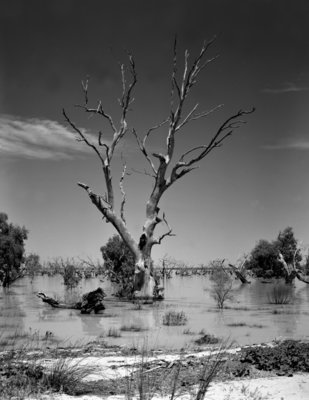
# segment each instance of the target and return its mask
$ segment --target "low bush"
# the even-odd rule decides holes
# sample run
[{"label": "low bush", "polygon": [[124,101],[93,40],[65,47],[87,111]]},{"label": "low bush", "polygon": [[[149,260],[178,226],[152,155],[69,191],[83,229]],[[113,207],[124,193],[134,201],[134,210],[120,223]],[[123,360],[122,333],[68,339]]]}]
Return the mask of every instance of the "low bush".
[{"label": "low bush", "polygon": [[166,312],[163,317],[163,325],[170,326],[179,326],[184,325],[186,324],[188,320],[187,317],[183,311],[178,312],[174,311],[168,311],[170,312]]},{"label": "low bush", "polygon": [[293,288],[289,285],[283,283],[279,283],[275,285],[274,285],[272,289],[268,295],[268,299],[269,303],[274,304],[287,304],[291,302],[292,298],[292,292]]},{"label": "low bush", "polygon": [[127,325],[122,325],[120,328],[121,331],[134,332],[140,332],[146,330],[146,329],[139,324],[136,324],[132,323]]},{"label": "low bush", "polygon": [[240,360],[243,363],[253,364],[258,370],[271,371],[275,370],[280,375],[289,375],[295,372],[309,372],[309,343],[303,343],[299,341],[291,340],[287,340],[274,347],[250,347],[242,350]]},{"label": "low bush", "polygon": [[197,345],[201,345],[218,344],[220,341],[220,339],[214,336],[215,335],[207,334],[202,335],[199,339],[195,340],[195,342]]}]

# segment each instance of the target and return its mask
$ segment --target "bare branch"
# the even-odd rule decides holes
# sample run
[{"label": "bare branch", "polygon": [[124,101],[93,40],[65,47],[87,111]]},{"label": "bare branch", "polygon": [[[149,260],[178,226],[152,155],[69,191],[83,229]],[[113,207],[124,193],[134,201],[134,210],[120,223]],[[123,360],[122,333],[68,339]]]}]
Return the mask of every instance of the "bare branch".
[{"label": "bare branch", "polygon": [[209,115],[215,111],[223,107],[223,104],[218,105],[215,107],[209,110],[198,113],[195,113],[196,109],[198,108],[198,104],[196,104],[193,108],[180,124],[176,127],[175,131],[178,131],[185,125],[189,122],[193,120],[196,120],[205,117]]},{"label": "bare branch", "polygon": [[122,109],[122,123],[125,129],[126,127],[126,123],[125,121],[128,110],[129,105],[131,104],[133,100],[131,96],[132,95],[132,91],[137,82],[137,76],[135,68],[135,63],[132,54],[128,53],[130,67],[130,71],[132,79],[132,80],[128,87],[126,82],[125,75],[125,70],[123,65],[121,65],[122,86],[123,88],[122,96],[120,100],[120,104]]},{"label": "bare branch", "polygon": [[179,99],[181,96],[181,91],[177,81],[177,76],[176,78],[177,70],[177,36],[175,36],[173,50],[173,67],[171,81],[171,90],[170,99],[171,97],[170,105],[171,113],[173,116],[174,96],[175,88],[176,88],[178,96]]},{"label": "bare branch", "polygon": [[123,185],[124,178],[126,174],[126,169],[127,167],[125,162],[123,165],[123,169],[119,184],[121,193],[122,193],[122,199],[120,209],[120,215],[122,220],[126,225],[126,221],[124,215],[124,209],[126,201],[126,194]]},{"label": "bare branch", "polygon": [[170,236],[176,236],[176,235],[172,233],[172,229],[169,225],[165,216],[165,213],[163,213],[163,220],[167,227],[168,231],[160,236],[158,239],[154,240],[153,244],[161,244],[162,241],[165,237]]},{"label": "bare branch", "polygon": [[100,115],[106,119],[107,119],[111,128],[114,133],[116,133],[118,132],[113,120],[110,114],[107,114],[104,110],[102,106],[101,101],[99,101],[97,107],[95,108],[90,108],[85,105],[78,105],[80,104],[75,105],[76,107],[81,108],[86,112],[92,114],[96,114]]},{"label": "bare branch", "polygon": [[[232,134],[233,130],[241,126],[245,121],[238,119],[243,115],[249,114],[255,111],[253,107],[251,110],[241,110],[234,115],[228,118],[219,128],[208,144],[195,147],[182,154],[179,160],[175,165],[172,170],[170,178],[169,185],[192,170],[192,168],[188,168],[200,161],[204,158],[214,149],[221,146],[224,141]],[[186,156],[198,150],[201,150],[197,156],[193,157],[189,160],[185,161]],[[181,168],[186,168],[180,172],[177,171]],[[223,134],[227,129],[228,131],[227,133]]]},{"label": "bare branch", "polygon": [[155,179],[156,177],[156,176],[151,174],[145,170],[143,171],[138,170],[134,168],[131,168],[131,171],[135,173],[145,175]]},{"label": "bare branch", "polygon": [[136,132],[134,128],[132,131],[137,141],[139,147],[141,151],[147,160],[151,167],[155,175],[156,173],[157,175],[157,170],[154,164],[147,151],[146,146],[146,142],[150,134],[161,127],[169,121],[169,117],[160,123],[150,128],[145,135],[142,142],[141,141]]},{"label": "bare branch", "polygon": [[84,81],[80,82],[82,83],[83,93],[84,91],[85,105],[89,104],[88,103],[88,89],[89,81],[89,77],[87,76],[85,83]]},{"label": "bare branch", "polygon": [[97,155],[104,166],[104,160],[101,154],[95,145],[90,142],[84,134],[70,119],[67,115],[64,109],[63,108],[62,112],[66,120],[73,129],[74,131],[78,133],[79,137],[78,141],[82,141],[86,143],[89,147],[93,149],[93,150]]}]

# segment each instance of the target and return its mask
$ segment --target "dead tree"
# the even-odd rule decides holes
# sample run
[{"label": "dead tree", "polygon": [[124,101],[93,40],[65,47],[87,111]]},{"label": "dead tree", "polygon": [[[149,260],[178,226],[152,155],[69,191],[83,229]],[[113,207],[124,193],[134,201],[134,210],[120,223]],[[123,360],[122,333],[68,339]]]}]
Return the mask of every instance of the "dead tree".
[{"label": "dead tree", "polygon": [[[235,128],[239,128],[245,121],[241,118],[245,115],[252,113],[254,109],[248,111],[240,110],[225,120],[213,134],[206,144],[190,148],[175,160],[174,153],[177,139],[189,123],[207,116],[222,107],[222,104],[205,111],[199,111],[199,104],[195,104],[192,109],[187,109],[187,101],[192,88],[197,84],[200,73],[218,57],[207,58],[208,51],[215,39],[204,42],[199,53],[196,58],[189,62],[189,52],[185,50],[183,72],[179,74],[177,68],[177,48],[175,39],[173,50],[173,66],[171,76],[170,108],[166,119],[149,129],[141,137],[134,128],[129,127],[127,120],[129,108],[134,100],[133,94],[137,81],[135,62],[133,56],[129,54],[129,66],[127,71],[124,65],[120,66],[122,85],[122,93],[119,100],[120,108],[120,120],[117,124],[113,117],[108,114],[100,101],[93,107],[89,106],[88,81],[82,83],[84,102],[79,107],[88,114],[101,117],[108,125],[112,134],[111,143],[104,142],[102,132],[98,132],[97,142],[93,143],[85,133],[70,118],[64,109],[63,114],[67,122],[77,134],[77,140],[90,147],[100,162],[106,187],[106,193],[102,195],[94,192],[88,184],[79,182],[78,185],[85,190],[92,202],[97,208],[107,222],[111,223],[134,255],[136,266],[135,270],[136,296],[141,297],[152,298],[154,286],[153,271],[153,264],[151,253],[154,245],[159,245],[167,236],[173,236],[172,229],[169,225],[165,213],[160,214],[159,203],[164,193],[177,181],[198,167],[198,163],[214,150],[220,147],[223,143],[232,133]],[[119,212],[115,209],[113,176],[111,167],[113,158],[118,145],[130,131],[134,134],[139,148],[149,166],[153,180],[153,186],[145,208],[146,217],[140,237],[136,241],[128,230],[124,213],[126,198],[123,182],[126,172],[126,164],[123,170],[119,184],[122,198]],[[155,131],[166,128],[166,149],[163,153],[152,152],[147,144],[149,138]],[[160,222],[166,225],[166,232],[159,236],[155,236],[155,229]],[[129,72],[130,79],[126,78]]]},{"label": "dead tree", "polygon": [[250,284],[251,282],[247,279],[246,275],[246,271],[245,264],[247,259],[247,255],[245,255],[238,261],[238,265],[234,265],[229,263],[229,265],[237,278],[244,284]]}]

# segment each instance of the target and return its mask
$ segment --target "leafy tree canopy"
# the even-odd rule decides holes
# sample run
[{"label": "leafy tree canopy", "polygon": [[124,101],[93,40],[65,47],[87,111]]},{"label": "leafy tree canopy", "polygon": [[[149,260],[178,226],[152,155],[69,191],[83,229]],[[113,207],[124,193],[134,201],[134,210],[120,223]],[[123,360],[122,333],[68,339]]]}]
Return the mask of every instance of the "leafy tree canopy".
[{"label": "leafy tree canopy", "polygon": [[100,248],[104,261],[104,267],[105,273],[109,280],[117,286],[117,295],[120,297],[129,297],[133,294],[134,288],[134,284],[133,280],[134,276],[135,262],[134,256],[127,245],[125,243],[118,235],[115,235],[110,238],[106,244]]},{"label": "leafy tree canopy", "polygon": [[282,254],[287,264],[292,264],[294,261],[299,268],[299,264],[302,258],[298,246],[298,242],[294,235],[293,229],[291,227],[287,227],[282,231],[280,231],[277,237],[274,241],[269,241],[262,239],[258,241],[258,242],[251,252],[249,260],[247,260],[245,264],[246,268],[251,270],[258,277],[263,277],[267,278],[276,277],[283,277],[285,273],[280,262],[278,260],[279,251]]},{"label": "leafy tree canopy", "polygon": [[3,286],[8,286],[20,276],[21,265],[24,260],[25,244],[25,240],[27,240],[28,232],[26,228],[8,222],[8,216],[4,213],[0,213],[0,280]]}]

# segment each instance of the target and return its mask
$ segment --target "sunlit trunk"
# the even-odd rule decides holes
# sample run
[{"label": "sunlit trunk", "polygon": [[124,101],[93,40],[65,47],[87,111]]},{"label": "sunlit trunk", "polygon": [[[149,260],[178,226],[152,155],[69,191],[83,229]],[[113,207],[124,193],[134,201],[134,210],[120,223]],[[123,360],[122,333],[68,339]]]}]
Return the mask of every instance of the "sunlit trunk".
[{"label": "sunlit trunk", "polygon": [[153,261],[151,257],[151,247],[152,249],[151,241],[147,239],[145,234],[143,234],[140,239],[139,247],[140,251],[138,259],[136,260],[136,264],[134,282],[134,287],[135,291],[134,296],[135,298],[144,299],[153,299],[154,295],[155,282],[153,274]]}]

